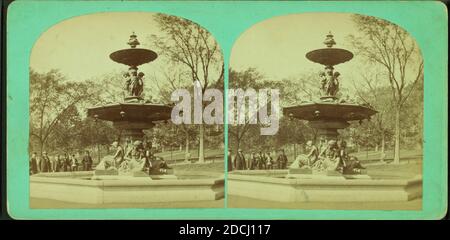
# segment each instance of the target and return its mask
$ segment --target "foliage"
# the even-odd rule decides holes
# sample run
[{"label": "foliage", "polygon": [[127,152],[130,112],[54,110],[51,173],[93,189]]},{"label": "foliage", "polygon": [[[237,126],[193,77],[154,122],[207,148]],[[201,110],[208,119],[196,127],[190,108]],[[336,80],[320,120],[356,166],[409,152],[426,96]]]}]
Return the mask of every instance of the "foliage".
[{"label": "foliage", "polygon": [[[288,144],[302,144],[308,139],[314,138],[314,132],[304,122],[296,119],[289,119],[280,115],[279,124],[279,129],[276,135],[270,136],[266,136],[260,135],[261,123],[251,124],[247,117],[244,124],[229,125],[229,144],[234,153],[239,148],[245,149],[262,150],[274,150]],[[229,87],[235,89],[240,88],[244,90],[251,88],[257,92],[262,89],[278,89],[280,92],[280,103],[282,106],[291,105],[303,99],[307,99],[314,94],[310,87],[312,83],[310,76],[301,76],[300,79],[306,79],[310,82],[304,82],[298,79],[285,79],[281,81],[272,81],[264,78],[264,76],[254,68],[249,68],[242,71],[236,71],[230,68],[229,75]],[[239,111],[248,103],[238,106],[236,100],[234,108]],[[248,108],[246,108],[244,113],[248,114]]]},{"label": "foliage", "polygon": [[383,75],[389,85],[390,89],[392,105],[395,112],[395,119],[394,123],[395,129],[394,138],[395,136],[394,162],[399,164],[400,156],[401,126],[402,110],[406,102],[417,87],[423,76],[423,60],[420,54],[420,51],[414,39],[402,28],[392,23],[378,18],[355,14],[357,15],[353,15],[353,20],[359,32],[359,36],[350,36],[351,43],[357,51],[356,54],[361,56],[378,71]]},{"label": "foliage", "polygon": [[[217,83],[223,83],[224,71],[224,67],[223,58],[218,44],[210,33],[199,25],[191,21],[178,17],[162,14],[156,14],[154,19],[158,24],[162,33],[160,36],[152,36],[151,40],[162,55],[166,62],[175,67],[168,71],[178,71],[179,75],[174,77],[179,80],[186,79],[182,76],[188,75],[191,83],[199,81],[203,94],[207,88]],[[204,163],[204,156],[205,126],[199,123],[198,128],[199,153],[199,161]],[[183,131],[187,134],[186,126],[182,125]]]},{"label": "foliage", "polygon": [[[97,94],[90,86],[89,82],[79,83],[66,81],[63,75],[56,70],[52,70],[46,73],[38,73],[30,68],[30,138],[32,142],[37,143],[30,146],[34,150],[39,149],[40,152],[44,151],[48,142],[53,142],[57,139],[65,139],[76,127],[81,118],[78,108],[85,102],[90,100]],[[63,144],[67,147],[74,143],[67,142]]]}]

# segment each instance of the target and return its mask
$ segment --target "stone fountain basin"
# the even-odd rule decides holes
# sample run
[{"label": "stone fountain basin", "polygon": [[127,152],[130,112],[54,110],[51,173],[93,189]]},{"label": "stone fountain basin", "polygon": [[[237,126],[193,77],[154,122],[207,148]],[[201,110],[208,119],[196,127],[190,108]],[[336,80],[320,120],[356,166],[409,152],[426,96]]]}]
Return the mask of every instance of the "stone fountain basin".
[{"label": "stone fountain basin", "polygon": [[190,175],[178,176],[178,179],[165,179],[153,180],[149,177],[105,177],[104,179],[92,180],[93,172],[63,172],[59,173],[47,173],[30,176],[30,197],[35,198],[47,199],[70,202],[95,204],[114,203],[138,203],[161,202],[194,201],[204,201],[221,199],[224,195],[224,180],[223,176],[215,175]]},{"label": "stone fountain basin", "polygon": [[329,176],[310,174],[305,174],[305,178],[287,179],[288,170],[239,170],[228,173],[227,185],[228,194],[238,196],[263,200],[282,202],[368,202],[401,201],[408,201],[422,196],[422,176],[417,176],[411,179],[346,179],[333,176]]}]

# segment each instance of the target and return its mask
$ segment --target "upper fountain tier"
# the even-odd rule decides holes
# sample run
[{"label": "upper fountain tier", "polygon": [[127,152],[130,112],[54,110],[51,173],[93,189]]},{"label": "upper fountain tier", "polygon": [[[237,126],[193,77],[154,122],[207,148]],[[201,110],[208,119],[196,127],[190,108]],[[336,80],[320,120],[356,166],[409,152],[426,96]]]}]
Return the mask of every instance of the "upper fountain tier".
[{"label": "upper fountain tier", "polygon": [[87,109],[88,116],[97,119],[109,121],[113,122],[114,126],[122,130],[126,130],[125,135],[142,138],[143,134],[142,129],[147,129],[153,127],[153,122],[165,120],[169,120],[171,117],[172,106],[163,104],[153,103],[143,100],[144,80],[145,73],[138,72],[137,66],[142,64],[151,62],[157,58],[157,54],[151,50],[135,48],[139,43],[137,36],[133,33],[130,38],[128,43],[132,48],[116,51],[109,55],[113,61],[124,64],[129,66],[128,72],[124,73],[122,81],[124,101],[119,103],[112,103],[91,107]]},{"label": "upper fountain tier", "polygon": [[315,62],[327,66],[334,66],[341,63],[347,62],[353,58],[353,53],[349,51],[344,49],[334,48],[333,47],[336,43],[333,38],[333,36],[330,32],[326,37],[324,44],[328,47],[311,51],[306,54],[306,58],[313,62]]},{"label": "upper fountain tier", "polygon": [[[350,121],[368,119],[377,112],[373,107],[367,104],[362,104],[350,99],[339,99],[338,94],[340,87],[340,72],[334,72],[333,66],[350,60],[354,57],[351,52],[344,49],[332,48],[332,46],[336,44],[331,33],[326,36],[324,43],[327,47],[322,49],[315,50],[307,53],[306,56],[311,61],[325,65],[325,72],[320,73],[319,89],[321,90],[321,95],[320,100],[314,101],[302,101],[300,104],[284,108],[283,110],[285,115],[314,123],[320,123],[321,125],[313,125],[318,128],[344,128],[348,126],[345,122]],[[335,131],[333,134],[336,135]]]},{"label": "upper fountain tier", "polygon": [[156,59],[158,55],[154,51],[147,49],[139,48],[135,48],[140,44],[134,32],[130,37],[130,38],[127,44],[130,45],[131,48],[119,50],[114,52],[110,54],[110,58],[115,62],[127,65],[131,67],[136,67],[143,64],[148,63]]}]

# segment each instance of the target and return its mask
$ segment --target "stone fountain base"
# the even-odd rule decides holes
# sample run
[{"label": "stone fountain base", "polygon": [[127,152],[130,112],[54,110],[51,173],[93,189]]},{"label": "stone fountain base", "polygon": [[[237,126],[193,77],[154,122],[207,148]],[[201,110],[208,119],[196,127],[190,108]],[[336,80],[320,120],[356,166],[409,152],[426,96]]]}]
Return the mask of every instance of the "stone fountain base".
[{"label": "stone fountain base", "polygon": [[366,178],[361,179],[365,175],[360,175],[358,179],[355,174],[353,179],[346,176],[331,176],[316,174],[298,174],[291,178],[287,178],[288,174],[288,170],[259,170],[258,172],[242,170],[244,171],[233,171],[228,174],[228,194],[238,196],[262,200],[282,202],[373,202],[396,201],[408,201],[422,196],[422,177],[418,176],[415,178],[406,180],[402,179],[374,179]]},{"label": "stone fountain base", "polygon": [[167,202],[190,201],[200,201],[217,200],[224,197],[224,179],[221,177],[211,177],[199,179],[165,179],[174,175],[160,175],[153,179],[151,177],[113,176],[98,176],[93,178],[93,172],[64,172],[62,173],[47,173],[34,175],[30,177],[30,197],[78,203],[98,204],[113,203],[131,203]]}]

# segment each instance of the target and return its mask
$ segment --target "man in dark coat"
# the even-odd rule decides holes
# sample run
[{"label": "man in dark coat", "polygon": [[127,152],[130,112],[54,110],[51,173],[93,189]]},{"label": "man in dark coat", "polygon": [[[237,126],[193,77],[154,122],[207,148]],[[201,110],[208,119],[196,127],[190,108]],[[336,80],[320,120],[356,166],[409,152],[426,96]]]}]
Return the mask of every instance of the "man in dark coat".
[{"label": "man in dark coat", "polygon": [[228,150],[227,159],[227,164],[228,172],[232,171],[233,169],[232,157],[231,152],[232,151]]},{"label": "man in dark coat", "polygon": [[50,160],[46,152],[44,151],[41,157],[40,162],[40,166],[41,172],[49,172],[50,164]]},{"label": "man in dark coat", "polygon": [[254,170],[258,168],[258,157],[256,153],[254,152],[252,152],[250,156],[249,163],[250,166],[249,167],[250,170]]},{"label": "man in dark coat", "polygon": [[261,169],[266,169],[266,162],[267,160],[265,154],[262,153],[262,151],[259,152],[258,165],[258,169],[263,170]]},{"label": "man in dark coat", "polygon": [[90,155],[90,153],[91,152],[87,151],[86,150],[85,155],[82,160],[83,170],[84,171],[89,171],[91,170],[93,161]]},{"label": "man in dark coat", "polygon": [[279,154],[277,158],[278,169],[286,169],[288,160],[286,155],[285,154],[284,149],[281,149]]},{"label": "man in dark coat", "polygon": [[236,169],[239,170],[245,170],[247,165],[246,164],[245,156],[244,155],[241,149],[239,149],[237,154],[236,157],[235,161]]},{"label": "man in dark coat", "polygon": [[56,171],[59,172],[63,172],[64,170],[64,160],[63,156],[59,155],[58,154],[57,160],[57,164]]},{"label": "man in dark coat", "polygon": [[68,153],[65,153],[64,158],[64,170],[65,172],[70,171],[71,171],[71,160]]},{"label": "man in dark coat", "polygon": [[31,157],[29,162],[30,170],[30,174],[33,175],[31,174],[36,174],[38,171],[37,159],[37,155],[34,151]]}]

